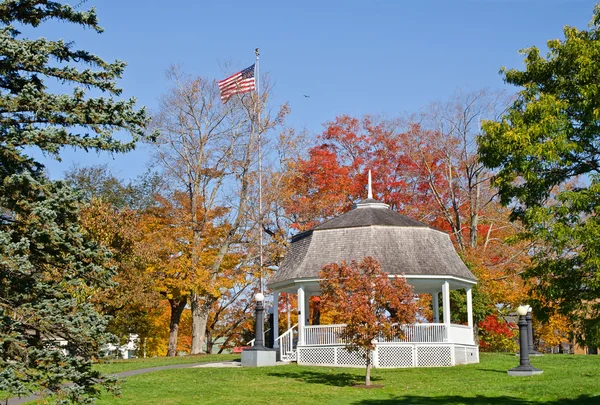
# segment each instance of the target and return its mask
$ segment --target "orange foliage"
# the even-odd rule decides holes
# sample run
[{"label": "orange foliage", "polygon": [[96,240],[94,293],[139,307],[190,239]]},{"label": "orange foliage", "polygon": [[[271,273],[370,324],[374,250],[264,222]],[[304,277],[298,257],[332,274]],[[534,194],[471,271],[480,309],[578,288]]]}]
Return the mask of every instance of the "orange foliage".
[{"label": "orange foliage", "polygon": [[[152,336],[147,338],[146,342],[145,353],[147,357],[162,356],[166,356],[167,354],[169,336],[170,310],[167,300],[162,300],[160,304],[161,311],[161,315],[155,318],[154,322],[156,333]],[[179,326],[179,336],[177,344],[177,352],[184,352],[189,353],[191,345],[191,310],[185,309],[182,314]]]},{"label": "orange foliage", "polygon": [[[398,119],[382,119],[367,115],[360,119],[342,115],[329,122],[306,158],[300,158],[291,163],[284,183],[287,190],[283,204],[293,227],[302,231],[351,209],[353,202],[366,198],[367,170],[373,171],[373,190],[375,198],[388,204],[393,209],[449,233],[459,252],[479,281],[478,293],[486,296],[487,309],[480,314],[497,313],[502,317],[513,311],[518,305],[530,301],[529,288],[521,276],[530,263],[531,246],[524,242],[507,243],[521,231],[520,224],[509,221],[509,210],[499,204],[489,180],[492,175],[479,163],[474,141],[478,116],[461,115],[474,113],[473,108],[488,108],[486,93],[467,95],[473,103],[460,104],[460,100],[427,112],[418,122],[404,122]],[[431,316],[427,304],[429,299],[425,295],[422,299],[422,316],[428,320]]]},{"label": "orange foliage", "polygon": [[403,330],[394,325],[415,323],[417,307],[414,301],[413,289],[402,276],[391,279],[382,269],[378,261],[371,257],[366,257],[360,262],[353,261],[348,265],[345,261],[340,264],[333,263],[324,267],[319,274],[323,303],[330,308],[336,308],[332,311],[334,323],[346,323],[342,336],[346,342],[346,348],[350,351],[355,351],[365,359],[366,371],[366,385],[370,384],[371,351],[375,348],[374,341],[382,336],[388,338],[403,336]]},{"label": "orange foliage", "polygon": [[413,289],[403,277],[389,278],[387,273],[381,270],[380,263],[371,257],[366,257],[360,262],[353,261],[349,264],[343,262],[339,265],[335,263],[325,266],[319,274],[323,301],[326,306],[335,308],[334,322],[347,324],[344,335],[350,341],[349,348],[356,350],[362,349],[369,350],[374,349],[373,341],[382,334],[388,338],[403,332],[399,329],[393,328],[393,324],[414,323],[417,307],[414,301]]}]

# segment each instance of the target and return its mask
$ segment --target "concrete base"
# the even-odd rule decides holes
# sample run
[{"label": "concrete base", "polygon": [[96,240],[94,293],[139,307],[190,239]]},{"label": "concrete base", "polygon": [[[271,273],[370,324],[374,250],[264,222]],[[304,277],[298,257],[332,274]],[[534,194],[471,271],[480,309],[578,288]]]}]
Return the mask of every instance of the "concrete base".
[{"label": "concrete base", "polygon": [[508,375],[513,376],[529,376],[538,375],[543,373],[543,370],[538,369],[532,366],[520,366],[515,368],[514,368],[507,371]]},{"label": "concrete base", "polygon": [[266,349],[256,350],[252,348],[242,351],[241,363],[243,367],[253,367],[276,366],[276,351],[272,349],[264,348]]}]

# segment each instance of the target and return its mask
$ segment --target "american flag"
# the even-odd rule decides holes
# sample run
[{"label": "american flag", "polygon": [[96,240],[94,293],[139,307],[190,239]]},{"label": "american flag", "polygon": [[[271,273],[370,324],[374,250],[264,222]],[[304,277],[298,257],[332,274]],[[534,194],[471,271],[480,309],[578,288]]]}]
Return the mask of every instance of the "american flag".
[{"label": "american flag", "polygon": [[218,82],[218,85],[222,102],[226,103],[233,94],[249,92],[256,89],[254,75],[255,63],[249,67],[240,71],[225,79]]}]

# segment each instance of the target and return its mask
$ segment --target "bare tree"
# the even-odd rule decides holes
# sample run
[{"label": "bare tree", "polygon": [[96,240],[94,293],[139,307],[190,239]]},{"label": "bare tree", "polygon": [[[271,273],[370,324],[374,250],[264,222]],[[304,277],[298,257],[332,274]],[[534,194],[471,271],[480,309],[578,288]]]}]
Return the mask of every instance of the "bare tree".
[{"label": "bare tree", "polygon": [[410,119],[410,125],[418,124],[421,130],[406,132],[411,135],[421,138],[408,140],[407,154],[421,170],[437,208],[450,227],[460,249],[464,251],[467,246],[473,248],[477,247],[478,229],[481,213],[494,196],[489,186],[490,175],[480,162],[477,151],[476,137],[481,132],[480,124],[482,120],[495,119],[506,109],[509,99],[505,93],[482,90],[471,92],[465,92],[458,90],[451,101],[443,103],[433,103],[416,119]]},{"label": "bare tree", "polygon": [[[172,188],[186,191],[189,198],[189,219],[186,225],[191,228],[193,237],[189,244],[192,256],[190,276],[197,277],[197,283],[190,296],[193,321],[191,354],[202,353],[209,311],[220,295],[218,281],[224,259],[231,251],[232,247],[241,243],[243,234],[257,225],[249,214],[255,182],[259,140],[271,129],[282,122],[288,109],[285,105],[274,117],[265,107],[268,94],[268,88],[259,97],[254,92],[234,96],[225,105],[221,102],[216,82],[199,77],[194,78],[181,72],[178,67],[171,67],[166,74],[173,86],[161,99],[158,112],[153,119],[153,128],[160,130],[155,153],[156,160],[170,180]],[[211,254],[209,262],[201,256],[207,241],[205,234],[212,226],[215,220],[220,220],[227,230],[220,238],[216,256]]]}]

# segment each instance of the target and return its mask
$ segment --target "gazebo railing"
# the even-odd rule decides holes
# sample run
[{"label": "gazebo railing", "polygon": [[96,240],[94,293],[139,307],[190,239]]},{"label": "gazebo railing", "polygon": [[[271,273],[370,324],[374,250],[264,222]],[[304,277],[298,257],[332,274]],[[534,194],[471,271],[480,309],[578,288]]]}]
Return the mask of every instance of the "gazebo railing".
[{"label": "gazebo railing", "polygon": [[431,343],[448,342],[448,330],[445,324],[437,323],[432,323],[430,324],[421,324],[397,325],[394,327],[399,327],[403,333],[403,338],[393,338],[389,339],[382,337],[377,341],[384,343]]},{"label": "gazebo railing", "polygon": [[340,336],[346,326],[345,324],[335,324],[333,325],[323,325],[305,326],[304,329],[305,336],[304,345],[331,345],[344,344],[347,342]]},{"label": "gazebo railing", "polygon": [[[382,343],[427,343],[448,342],[448,330],[445,324],[432,324],[415,324],[395,326],[402,329],[404,337],[388,339],[382,337],[377,340]],[[346,344],[346,341],[342,338],[342,334],[346,325],[344,324],[337,324],[335,325],[316,325],[304,327],[304,344],[308,346],[313,345],[339,345]]]},{"label": "gazebo railing", "polygon": [[281,360],[286,361],[296,361],[296,354],[297,336],[298,330],[297,328],[298,324],[296,324],[287,331],[275,339],[275,344],[279,346]]}]

